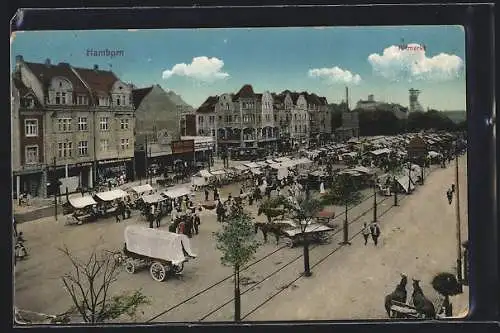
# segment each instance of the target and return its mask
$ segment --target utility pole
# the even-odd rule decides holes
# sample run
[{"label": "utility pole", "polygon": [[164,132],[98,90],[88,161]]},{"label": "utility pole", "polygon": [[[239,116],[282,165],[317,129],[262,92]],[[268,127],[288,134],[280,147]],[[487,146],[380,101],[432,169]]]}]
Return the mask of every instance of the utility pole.
[{"label": "utility pole", "polygon": [[[149,184],[152,185],[152,173],[150,169],[149,174]],[[151,145],[149,148],[149,160],[151,160],[152,156],[152,154]]]},{"label": "utility pole", "polygon": [[57,222],[58,216],[57,218],[58,213],[57,208],[57,202],[58,186],[57,171],[56,158],[54,155],[53,160],[53,164],[54,174],[53,178],[54,190],[54,213],[55,219]]},{"label": "utility pole", "polygon": [[376,176],[374,176],[374,185],[373,183],[374,192],[373,213],[373,222],[377,222],[377,183]]},{"label": "utility pole", "polygon": [[457,278],[460,283],[460,289],[462,289],[462,264],[461,245],[462,247],[461,238],[461,232],[460,199],[459,174],[459,167],[458,148],[458,144],[455,153],[455,176],[456,196],[455,201],[456,205],[456,220],[457,252]]},{"label": "utility pole", "polygon": [[148,176],[148,140],[148,136],[149,135],[145,134],[144,152],[144,158],[145,176],[146,182],[147,184]]}]

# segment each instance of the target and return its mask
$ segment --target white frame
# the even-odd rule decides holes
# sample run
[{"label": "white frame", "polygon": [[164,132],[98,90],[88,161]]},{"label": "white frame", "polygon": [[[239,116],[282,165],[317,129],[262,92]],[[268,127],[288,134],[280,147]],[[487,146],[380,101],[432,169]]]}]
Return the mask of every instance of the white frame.
[{"label": "white frame", "polygon": [[120,142],[121,150],[128,150],[129,148],[129,139],[127,138],[122,138]]},{"label": "white frame", "polygon": [[[79,141],[78,146],[78,150],[79,156],[88,156],[89,154],[88,147],[89,149],[88,141]],[[81,153],[84,151],[85,149],[85,153]],[[85,142],[85,146],[84,144]]]},{"label": "white frame", "polygon": [[[25,148],[25,164],[28,165],[32,165],[40,163],[39,158],[40,160],[40,150],[38,145],[26,145]],[[31,148],[36,148],[36,160],[34,161],[29,161],[28,156],[28,149]]]},{"label": "white frame", "polygon": [[[58,130],[60,132],[71,132],[72,118],[66,117],[60,117],[62,118],[57,118]],[[63,128],[66,126],[66,129]]]},{"label": "white frame", "polygon": [[[38,137],[38,119],[34,118],[26,118],[24,121],[24,131],[25,137]],[[32,132],[30,134],[28,130],[28,122],[32,122],[32,121],[36,124],[32,125],[29,126],[30,129],[35,129],[35,131],[31,131]],[[34,132],[36,133],[33,134],[33,132]]]},{"label": "white frame", "polygon": [[[78,117],[78,130],[81,131],[88,131],[88,118],[86,117]],[[83,120],[84,118],[84,122]]]},{"label": "white frame", "polygon": [[72,156],[72,151],[73,147],[72,146],[72,142],[68,141],[69,142],[58,142],[57,145],[57,155],[58,157],[64,159],[73,157]]},{"label": "white frame", "polygon": [[100,126],[99,126],[101,131],[108,131],[110,129],[109,122],[109,117],[100,117],[99,122]]},{"label": "white frame", "polygon": [[124,118],[120,119],[120,129],[123,130],[128,130],[129,128],[129,119],[127,118]]},{"label": "white frame", "polygon": [[[100,148],[101,152],[108,152],[109,150],[109,139],[101,139],[100,142]],[[103,148],[105,147],[106,149]],[[104,144],[105,143],[107,144]]]}]

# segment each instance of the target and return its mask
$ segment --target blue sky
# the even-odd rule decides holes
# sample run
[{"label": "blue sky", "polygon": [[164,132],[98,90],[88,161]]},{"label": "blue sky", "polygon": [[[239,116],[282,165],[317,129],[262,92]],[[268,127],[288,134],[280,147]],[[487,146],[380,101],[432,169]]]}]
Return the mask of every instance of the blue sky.
[{"label": "blue sky", "polygon": [[[351,107],[360,99],[366,99],[368,94],[375,94],[375,99],[408,105],[408,89],[413,88],[422,90],[419,100],[423,106],[445,110],[466,110],[465,65],[465,33],[461,26],[414,26],[410,27],[337,27],[303,28],[224,29],[69,31],[41,31],[17,32],[11,39],[12,60],[17,55],[23,55],[25,61],[42,62],[49,57],[53,63],[68,62],[77,67],[91,67],[95,64],[104,69],[111,69],[124,81],[133,83],[140,87],[158,84],[179,94],[190,104],[197,107],[209,96],[226,92],[235,92],[245,83],[253,84],[255,92],[291,90],[306,90],[327,97],[329,102],[341,102],[344,98],[346,85],[350,88],[350,103]],[[123,50],[123,56],[109,57],[96,57],[87,55],[87,50]],[[403,42],[415,47],[410,50],[401,50],[396,46]]]}]

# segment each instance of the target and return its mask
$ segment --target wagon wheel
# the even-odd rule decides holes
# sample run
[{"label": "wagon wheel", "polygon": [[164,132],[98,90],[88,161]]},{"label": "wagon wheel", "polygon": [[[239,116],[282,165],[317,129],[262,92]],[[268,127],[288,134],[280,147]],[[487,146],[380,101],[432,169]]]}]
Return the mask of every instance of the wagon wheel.
[{"label": "wagon wheel", "polygon": [[125,268],[126,272],[130,274],[134,274],[136,269],[134,262],[132,260],[128,260],[125,264]]},{"label": "wagon wheel", "polygon": [[173,265],[172,270],[174,274],[179,274],[183,271],[184,267],[184,262],[183,262],[179,265]]},{"label": "wagon wheel", "polygon": [[151,276],[155,281],[162,282],[165,280],[167,274],[165,266],[161,263],[157,261],[156,261],[151,264],[150,268],[150,272]]}]

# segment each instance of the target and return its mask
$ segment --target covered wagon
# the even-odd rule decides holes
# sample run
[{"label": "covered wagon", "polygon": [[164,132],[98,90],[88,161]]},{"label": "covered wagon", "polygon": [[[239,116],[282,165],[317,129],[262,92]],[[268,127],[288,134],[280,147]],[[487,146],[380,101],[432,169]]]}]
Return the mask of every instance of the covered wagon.
[{"label": "covered wagon", "polygon": [[132,274],[136,272],[138,268],[145,267],[149,267],[150,274],[153,279],[160,282],[164,281],[168,275],[179,274],[183,271],[184,263],[197,257],[191,249],[189,239],[186,235],[173,233],[167,231],[149,228],[137,225],[126,226],[124,235],[125,237],[125,246],[123,250],[125,257],[125,270]]}]

